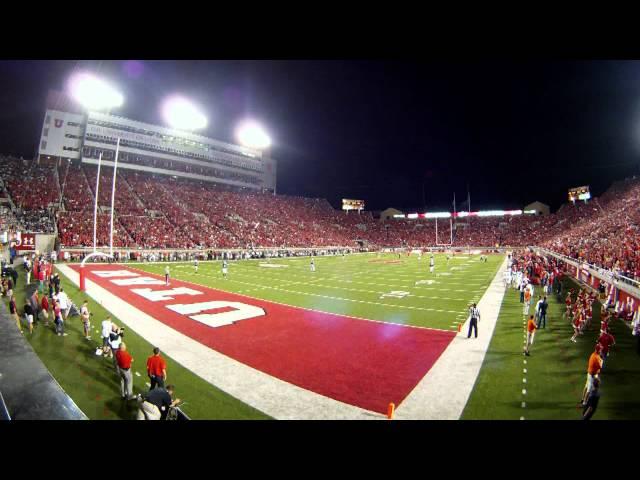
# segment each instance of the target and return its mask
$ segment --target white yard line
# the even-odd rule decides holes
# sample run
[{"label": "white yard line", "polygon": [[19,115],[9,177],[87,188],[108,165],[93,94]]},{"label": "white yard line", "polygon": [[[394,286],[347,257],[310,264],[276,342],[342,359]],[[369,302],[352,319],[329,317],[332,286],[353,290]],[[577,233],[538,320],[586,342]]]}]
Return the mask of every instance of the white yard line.
[{"label": "white yard line", "polygon": [[[239,400],[277,419],[382,419],[386,416],[334,400],[283,381],[241,363],[205,346],[162,323],[109,292],[92,281],[87,279],[86,284],[88,294],[115,315],[122,322],[190,371]],[[55,266],[74,284],[79,285],[79,274],[67,266],[59,264]]]},{"label": "white yard line", "polygon": [[455,420],[460,418],[474,386],[492,337],[505,292],[503,274],[507,260],[506,256],[503,262],[483,297],[477,304],[481,314],[481,320],[478,325],[478,338],[467,339],[466,321],[462,329],[425,376],[396,410],[396,419]]}]

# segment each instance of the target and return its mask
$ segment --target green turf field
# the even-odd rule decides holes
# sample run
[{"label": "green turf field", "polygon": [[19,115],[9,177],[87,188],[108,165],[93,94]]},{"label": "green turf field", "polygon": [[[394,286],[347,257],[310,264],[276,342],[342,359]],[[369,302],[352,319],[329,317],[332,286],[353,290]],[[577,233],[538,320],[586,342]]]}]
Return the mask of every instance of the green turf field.
[{"label": "green turf field", "polygon": [[[295,306],[383,321],[456,331],[458,322],[465,320],[469,303],[480,299],[505,257],[491,256],[486,264],[479,261],[479,256],[457,255],[447,263],[445,255],[435,255],[436,267],[434,274],[429,273],[429,257],[366,254],[341,257],[316,257],[316,272],[310,272],[309,258],[230,261],[228,279],[222,277],[221,262],[200,262],[198,274],[190,262],[170,264],[172,278]],[[595,331],[589,332],[575,344],[568,342],[572,332],[569,323],[560,319],[562,305],[551,299],[547,329],[538,332],[529,358],[522,355],[523,319],[517,292],[510,290],[506,295],[492,341],[480,374],[463,415],[463,419],[563,419],[580,418],[576,404],[582,392],[588,355],[595,339]],[[52,330],[39,326],[29,340],[53,375],[84,412],[92,419],[132,419],[135,414],[134,404],[119,399],[119,382],[109,360],[93,355],[100,336],[95,330],[107,312],[88,297],[90,311],[94,312],[92,341],[83,340],[79,317],[71,317],[66,324],[67,337],[57,337]],[[626,326],[619,323],[612,326],[618,345],[614,348],[603,375],[602,399],[596,418],[640,418],[640,389],[636,388],[640,373],[632,338]],[[194,419],[261,419],[267,416],[208,384],[168,357],[169,381],[177,385],[179,397],[187,401],[183,411]],[[144,363],[153,346],[128,328],[124,340],[135,359],[134,367],[142,376],[134,376],[134,392],[147,390]],[[78,306],[85,297],[63,276],[63,287]],[[166,264],[130,264],[131,267],[162,275]],[[16,298],[20,309],[25,296],[22,267]]]},{"label": "green turf field", "polygon": [[[559,419],[580,419],[582,410],[576,407],[581,398],[586,378],[587,363],[598,336],[600,321],[600,305],[593,306],[594,316],[590,329],[574,343],[568,341],[574,332],[570,323],[562,318],[565,294],[559,299],[554,294],[550,298],[546,329],[537,330],[529,358],[523,355],[524,330],[522,308],[517,291],[510,289],[504,298],[496,329],[476,384],[463,414],[462,419],[502,419],[517,420],[522,417],[526,420]],[[593,419],[640,419],[640,363],[635,350],[635,339],[627,325],[619,321],[609,324],[617,344],[611,351],[602,373],[601,398],[598,409]],[[568,280],[565,285],[571,289],[577,286]]]},{"label": "green turf field", "polygon": [[[391,254],[366,254],[362,255],[315,257],[316,271],[310,272],[310,258],[230,261],[228,278],[222,278],[221,262],[200,262],[198,274],[191,263],[170,263],[172,278],[285,304],[363,318],[425,327],[454,330],[457,322],[465,319],[470,302],[480,300],[505,257],[491,255],[486,263],[481,263],[478,256],[457,255],[447,262],[444,254],[435,254],[435,272],[429,273],[429,255],[424,255],[420,261],[415,254],[410,257]],[[129,264],[130,266],[163,276],[165,264]],[[279,269],[264,265],[280,265]]]}]

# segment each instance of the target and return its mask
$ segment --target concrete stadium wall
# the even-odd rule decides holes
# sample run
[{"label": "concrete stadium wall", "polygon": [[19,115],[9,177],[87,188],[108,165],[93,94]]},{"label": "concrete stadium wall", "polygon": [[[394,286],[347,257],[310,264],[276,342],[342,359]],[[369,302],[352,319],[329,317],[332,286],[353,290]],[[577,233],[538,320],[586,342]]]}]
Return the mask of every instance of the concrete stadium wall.
[{"label": "concrete stadium wall", "polygon": [[36,250],[41,253],[47,253],[51,252],[54,248],[56,235],[54,234],[36,234]]}]

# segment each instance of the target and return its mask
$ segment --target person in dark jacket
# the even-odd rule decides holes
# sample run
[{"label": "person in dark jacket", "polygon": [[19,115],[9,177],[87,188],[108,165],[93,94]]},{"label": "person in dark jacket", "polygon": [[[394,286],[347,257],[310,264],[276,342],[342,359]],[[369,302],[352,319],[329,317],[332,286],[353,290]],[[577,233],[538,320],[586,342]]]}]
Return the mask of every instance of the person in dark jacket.
[{"label": "person in dark jacket", "polygon": [[593,381],[592,389],[588,396],[583,408],[583,420],[590,420],[595,413],[597,409],[600,398],[600,390],[599,392],[600,381],[597,377]]}]

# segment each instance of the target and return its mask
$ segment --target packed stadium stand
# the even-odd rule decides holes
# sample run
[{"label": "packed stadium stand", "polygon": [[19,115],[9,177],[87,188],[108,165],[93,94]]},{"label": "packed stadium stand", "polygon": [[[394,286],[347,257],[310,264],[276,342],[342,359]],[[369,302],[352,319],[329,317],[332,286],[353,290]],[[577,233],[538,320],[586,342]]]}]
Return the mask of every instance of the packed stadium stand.
[{"label": "packed stadium stand", "polygon": [[[640,247],[640,210],[636,208],[640,195],[640,179],[630,179],[614,183],[606,193],[588,203],[565,204],[554,214],[545,216],[469,217],[459,219],[452,233],[447,219],[439,221],[437,237],[434,219],[377,221],[369,212],[348,214],[334,210],[325,199],[294,197],[223,186],[203,181],[122,169],[117,174],[115,209],[114,246],[134,248],[228,248],[354,246],[360,240],[370,247],[422,247],[453,242],[453,246],[514,246],[539,245],[571,257],[584,259],[591,264],[634,278],[640,278],[640,265],[637,253]],[[61,245],[68,247],[88,247],[93,245],[93,202],[97,167],[70,162],[59,165],[39,165],[35,162],[3,156],[0,160],[1,191],[0,222],[5,229],[21,228],[26,231],[58,233]],[[102,167],[99,189],[98,245],[108,245],[112,176],[111,167]]]}]

